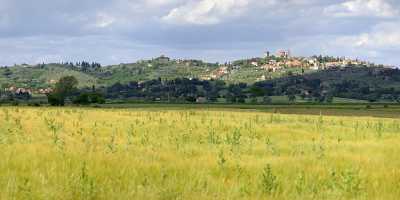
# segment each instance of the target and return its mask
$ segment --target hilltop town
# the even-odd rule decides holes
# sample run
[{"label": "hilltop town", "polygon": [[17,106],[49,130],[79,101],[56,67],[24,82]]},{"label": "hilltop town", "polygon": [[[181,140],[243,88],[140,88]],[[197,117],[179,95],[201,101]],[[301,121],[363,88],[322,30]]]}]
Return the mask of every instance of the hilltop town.
[{"label": "hilltop town", "polygon": [[252,81],[260,81],[268,79],[277,78],[276,74],[281,75],[287,73],[304,74],[305,72],[329,69],[334,68],[341,68],[354,66],[363,67],[375,67],[375,64],[367,61],[363,61],[356,59],[351,59],[343,57],[318,56],[304,57],[300,57],[292,56],[289,50],[280,50],[274,55],[267,50],[263,57],[241,60],[230,63],[220,64],[219,68],[200,78],[204,80],[218,79],[228,77],[233,74],[238,73],[245,68],[251,68],[252,72],[261,75]]}]

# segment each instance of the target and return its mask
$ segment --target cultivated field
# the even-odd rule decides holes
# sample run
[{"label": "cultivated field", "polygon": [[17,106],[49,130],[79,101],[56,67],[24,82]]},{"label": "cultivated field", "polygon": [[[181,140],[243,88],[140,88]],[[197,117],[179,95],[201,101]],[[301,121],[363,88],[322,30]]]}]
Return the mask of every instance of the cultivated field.
[{"label": "cultivated field", "polygon": [[310,115],[289,115],[251,111],[225,110],[191,110],[145,109],[35,108],[0,107],[0,199],[153,199],[397,199],[400,195],[400,121],[395,118],[349,117],[341,117]]}]

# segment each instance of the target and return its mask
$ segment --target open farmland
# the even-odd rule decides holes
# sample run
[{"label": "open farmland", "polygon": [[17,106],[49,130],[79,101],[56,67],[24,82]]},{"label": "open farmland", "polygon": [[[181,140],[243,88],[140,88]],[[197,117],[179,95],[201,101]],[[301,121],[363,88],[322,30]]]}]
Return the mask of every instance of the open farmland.
[{"label": "open farmland", "polygon": [[0,199],[268,199],[398,199],[400,192],[400,121],[395,118],[350,117],[307,115],[290,115],[252,111],[192,109],[150,109],[144,108],[126,109],[0,107]]}]

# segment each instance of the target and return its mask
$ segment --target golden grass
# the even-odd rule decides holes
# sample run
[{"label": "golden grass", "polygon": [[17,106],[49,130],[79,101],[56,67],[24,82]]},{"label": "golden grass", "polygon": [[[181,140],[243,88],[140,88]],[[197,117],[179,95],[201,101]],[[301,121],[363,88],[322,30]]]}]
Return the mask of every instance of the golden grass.
[{"label": "golden grass", "polygon": [[143,109],[36,108],[1,107],[0,115],[0,199],[267,199],[397,199],[400,195],[400,123],[398,119],[312,116],[304,115],[285,115],[256,112],[217,111],[203,110],[164,110],[158,111]]}]

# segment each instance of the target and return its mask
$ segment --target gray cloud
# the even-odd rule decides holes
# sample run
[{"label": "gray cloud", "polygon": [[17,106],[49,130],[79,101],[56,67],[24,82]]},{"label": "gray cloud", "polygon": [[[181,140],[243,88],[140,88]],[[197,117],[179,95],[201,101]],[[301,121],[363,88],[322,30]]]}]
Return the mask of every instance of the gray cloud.
[{"label": "gray cloud", "polygon": [[400,59],[395,56],[400,50],[399,40],[400,30],[399,11],[400,5],[396,4],[396,0],[279,0],[127,0],[38,0],[34,1],[16,0],[0,0],[0,65],[8,65],[19,63],[51,62],[65,60],[93,60],[108,64],[114,64],[122,62],[132,62],[137,59],[153,57],[163,53],[176,57],[199,58],[211,61],[225,61],[245,57],[260,56],[266,48],[273,51],[282,48],[290,48],[296,55],[328,54],[339,56],[347,56],[363,58],[387,64],[400,64]]}]

